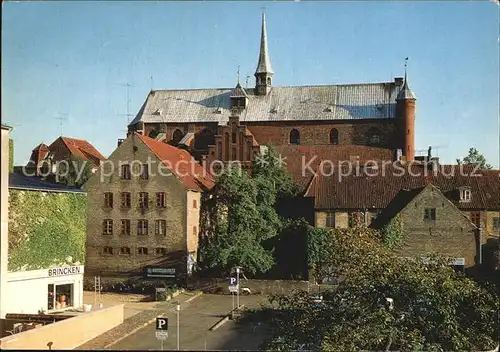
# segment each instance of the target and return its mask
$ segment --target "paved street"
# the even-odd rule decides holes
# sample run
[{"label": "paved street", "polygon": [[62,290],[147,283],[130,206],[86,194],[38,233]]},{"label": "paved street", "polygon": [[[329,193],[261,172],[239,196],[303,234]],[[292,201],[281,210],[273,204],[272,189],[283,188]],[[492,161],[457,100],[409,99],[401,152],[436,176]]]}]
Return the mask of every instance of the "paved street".
[{"label": "paved street", "polygon": [[[194,300],[184,309],[180,313],[180,350],[187,350],[193,349],[202,350],[220,350],[257,349],[266,334],[263,326],[243,325],[231,320],[213,332],[208,329],[215,324],[232,309],[231,295],[214,295],[206,294]],[[155,337],[155,323],[149,325],[114,345],[109,349],[120,350],[149,349],[161,349],[161,344]],[[163,344],[164,349],[177,349],[177,324],[175,311],[170,311],[165,314],[169,319],[169,337]],[[265,300],[265,296],[242,296],[240,302],[249,308],[258,308],[260,303]]]}]

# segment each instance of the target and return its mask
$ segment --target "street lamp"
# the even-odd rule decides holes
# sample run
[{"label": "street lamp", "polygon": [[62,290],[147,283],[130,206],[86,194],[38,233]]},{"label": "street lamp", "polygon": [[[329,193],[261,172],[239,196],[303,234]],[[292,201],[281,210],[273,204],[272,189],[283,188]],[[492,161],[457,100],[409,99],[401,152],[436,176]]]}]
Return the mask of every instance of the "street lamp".
[{"label": "street lamp", "polygon": [[236,269],[237,279],[237,308],[239,311],[240,307],[239,295],[240,291],[240,279],[239,281],[240,267],[238,266],[234,269]]},{"label": "street lamp", "polygon": [[180,348],[180,323],[179,325],[180,304],[177,304],[176,308],[177,314],[177,350],[181,349]]}]

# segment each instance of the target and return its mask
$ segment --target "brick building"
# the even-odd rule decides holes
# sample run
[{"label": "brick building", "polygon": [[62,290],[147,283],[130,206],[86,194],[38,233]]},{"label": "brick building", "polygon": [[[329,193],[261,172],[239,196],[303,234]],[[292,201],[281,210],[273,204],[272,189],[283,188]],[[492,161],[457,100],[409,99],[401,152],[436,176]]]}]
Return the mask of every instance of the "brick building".
[{"label": "brick building", "polygon": [[98,275],[104,277],[127,277],[140,275],[149,267],[165,268],[175,270],[177,277],[184,276],[190,263],[195,262],[197,257],[201,193],[213,186],[212,176],[206,174],[200,165],[196,162],[191,163],[192,157],[188,152],[139,134],[135,133],[130,135],[118,147],[84,186],[88,195],[88,211],[86,257],[86,273],[91,276]]},{"label": "brick building", "polygon": [[[380,229],[391,218],[401,212],[408,233],[407,254],[413,254],[417,251],[437,251],[444,254],[461,253],[460,258],[465,258],[465,266],[474,265],[479,259],[475,242],[484,244],[490,239],[497,239],[500,233],[500,185],[498,181],[499,170],[484,170],[476,171],[471,166],[440,165],[435,161],[431,163],[405,165],[399,164],[384,165],[380,164],[364,168],[345,176],[339,177],[340,170],[326,176],[318,172],[312,179],[305,192],[305,197],[309,198],[314,208],[314,224],[318,227],[330,227],[345,228],[355,226],[360,223]],[[481,238],[474,237],[473,228],[481,228]],[[461,252],[467,248],[467,253]]]},{"label": "brick building", "polygon": [[[198,159],[230,161],[238,160],[248,164],[253,160],[259,146],[266,144],[292,148],[296,145],[311,146],[363,146],[388,150],[387,156],[391,161],[401,155],[408,160],[414,160],[415,97],[409,88],[407,78],[396,78],[391,82],[342,85],[298,86],[273,86],[274,75],[269,54],[265,15],[263,14],[258,64],[255,73],[256,82],[254,87],[244,88],[239,83],[233,88],[194,89],[188,90],[152,90],[132,122],[128,125],[129,133],[136,132],[187,149]],[[337,152],[337,148],[330,148],[332,155]]]},{"label": "brick building", "polygon": [[49,173],[53,165],[63,160],[67,160],[71,157],[86,161],[91,163],[93,172],[95,172],[99,166],[101,161],[105,161],[105,157],[91,144],[85,140],[66,137],[61,136],[48,146],[46,144],[42,143],[34,148],[29,161],[25,168],[26,171],[35,175],[45,174]]}]

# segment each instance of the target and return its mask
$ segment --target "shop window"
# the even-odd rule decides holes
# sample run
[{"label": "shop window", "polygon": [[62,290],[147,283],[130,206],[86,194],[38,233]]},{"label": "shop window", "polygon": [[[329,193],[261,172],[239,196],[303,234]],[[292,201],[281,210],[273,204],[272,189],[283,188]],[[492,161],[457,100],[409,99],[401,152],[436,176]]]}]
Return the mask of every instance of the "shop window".
[{"label": "shop window", "polygon": [[162,247],[157,247],[155,250],[155,254],[158,255],[166,255],[167,251],[166,248]]},{"label": "shop window", "polygon": [[130,165],[126,164],[125,165],[121,165],[120,172],[120,178],[123,180],[130,180],[131,178],[131,172]]},{"label": "shop window", "polygon": [[113,253],[113,248],[108,246],[107,246],[103,248],[103,254],[112,255]]},{"label": "shop window", "polygon": [[298,130],[296,129],[292,129],[290,132],[289,143],[291,144],[295,144],[299,145],[300,143],[300,134]]},{"label": "shop window", "polygon": [[333,212],[328,212],[326,215],[326,227],[331,228],[335,228],[335,213]]},{"label": "shop window", "polygon": [[109,219],[105,219],[103,222],[103,234],[106,235],[112,235],[113,233],[113,220]]},{"label": "shop window", "polygon": [[104,207],[107,208],[113,208],[113,193],[109,192],[105,192],[107,193],[104,193]]},{"label": "shop window", "polygon": [[48,300],[47,309],[50,311],[55,309],[55,285],[53,284],[49,284],[48,287]]},{"label": "shop window", "polygon": [[69,307],[73,307],[73,284],[63,284],[59,285],[49,285],[49,297],[51,297],[51,289],[52,291],[52,296],[54,300],[51,305],[53,308],[51,308],[57,310],[64,309]]},{"label": "shop window", "polygon": [[131,233],[131,227],[130,225],[131,223],[129,219],[122,219],[121,222],[121,229],[120,234],[123,235],[130,235]]},{"label": "shop window", "polygon": [[120,250],[120,254],[123,255],[129,255],[131,254],[130,247],[121,247]]},{"label": "shop window", "polygon": [[436,208],[425,208],[424,211],[424,220],[431,221],[435,221],[436,219]]},{"label": "shop window", "polygon": [[155,223],[155,234],[158,235],[166,235],[166,220],[156,220]]},{"label": "shop window", "polygon": [[139,207],[143,209],[147,209],[148,207],[148,193],[146,192],[139,192]]},{"label": "shop window", "polygon": [[142,164],[141,166],[141,170],[140,179],[147,180],[149,177],[149,165],[145,164]]},{"label": "shop window", "polygon": [[137,235],[148,235],[148,221],[146,220],[138,220],[137,227]]},{"label": "shop window", "polygon": [[237,134],[234,132],[232,132],[232,136],[231,139],[233,144],[235,144],[237,140]]},{"label": "shop window", "polygon": [[156,206],[159,208],[166,208],[166,193],[164,192],[157,192],[156,195]]},{"label": "shop window", "polygon": [[121,207],[124,208],[130,208],[131,206],[131,193],[129,192],[122,192],[121,195]]},{"label": "shop window", "polygon": [[138,254],[141,255],[148,255],[148,248],[146,247],[138,247]]}]

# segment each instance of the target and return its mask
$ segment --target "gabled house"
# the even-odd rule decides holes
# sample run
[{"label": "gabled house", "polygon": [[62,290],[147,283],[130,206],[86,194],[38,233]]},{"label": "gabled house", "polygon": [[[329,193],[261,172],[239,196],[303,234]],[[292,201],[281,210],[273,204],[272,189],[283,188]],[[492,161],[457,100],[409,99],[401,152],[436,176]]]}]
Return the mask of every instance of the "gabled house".
[{"label": "gabled house", "polygon": [[107,278],[134,277],[141,276],[148,270],[168,270],[177,279],[181,279],[191,272],[193,264],[197,259],[200,218],[201,193],[213,187],[215,181],[192,157],[187,151],[139,134],[133,133],[124,140],[85,185],[88,196],[88,214],[86,250],[87,274],[101,276],[103,280]]}]

